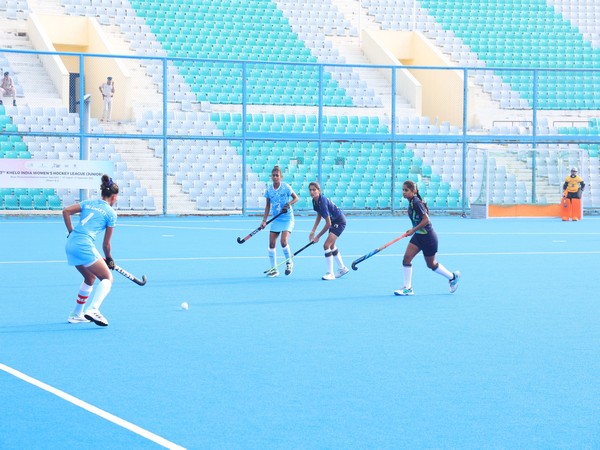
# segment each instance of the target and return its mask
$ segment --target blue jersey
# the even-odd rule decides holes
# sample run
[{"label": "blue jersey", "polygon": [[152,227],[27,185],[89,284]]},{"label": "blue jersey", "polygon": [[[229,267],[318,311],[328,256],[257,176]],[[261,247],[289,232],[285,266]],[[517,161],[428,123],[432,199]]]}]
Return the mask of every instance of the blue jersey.
[{"label": "blue jersey", "polygon": [[80,203],[81,209],[79,224],[74,227],[72,232],[68,237],[65,248],[68,264],[75,266],[83,266],[87,267],[92,264],[101,256],[94,244],[97,234],[103,231],[108,227],[115,227],[117,216],[113,208],[104,200],[97,199],[95,200],[86,200]]},{"label": "blue jersey", "polygon": [[338,208],[332,201],[321,194],[317,199],[313,199],[313,210],[320,214],[322,218],[330,217],[332,223],[339,222],[345,222],[345,217],[341,209]]},{"label": "blue jersey", "polygon": [[80,205],[81,207],[80,220],[78,225],[74,227],[73,232],[83,234],[88,236],[93,240],[95,240],[97,234],[103,231],[108,227],[114,227],[117,219],[117,215],[113,208],[104,200],[95,199],[82,201]]},{"label": "blue jersey", "polygon": [[[408,210],[408,215],[412,223],[413,227],[416,227],[422,220],[427,211],[426,207],[420,198],[415,195],[409,203]],[[422,228],[416,231],[416,234],[428,234],[432,232],[433,228],[430,222],[429,224]]]},{"label": "blue jersey", "polygon": [[[286,203],[292,201],[294,192],[290,185],[284,182],[281,182],[279,188],[275,189],[272,184],[268,185],[265,192],[265,198],[270,199],[270,213],[274,216],[280,213]],[[290,220],[293,216],[293,208],[290,206],[287,213],[283,214],[279,218]]]},{"label": "blue jersey", "polygon": [[[295,193],[289,184],[281,182],[279,188],[275,189],[272,184],[268,185],[265,192],[265,198],[270,199],[270,211],[273,216],[278,215],[282,210],[285,204],[293,200],[292,194]],[[285,231],[292,232],[295,224],[293,212],[293,208],[290,206],[287,213],[285,213],[280,216],[271,223],[270,230],[272,232],[279,233]]]}]

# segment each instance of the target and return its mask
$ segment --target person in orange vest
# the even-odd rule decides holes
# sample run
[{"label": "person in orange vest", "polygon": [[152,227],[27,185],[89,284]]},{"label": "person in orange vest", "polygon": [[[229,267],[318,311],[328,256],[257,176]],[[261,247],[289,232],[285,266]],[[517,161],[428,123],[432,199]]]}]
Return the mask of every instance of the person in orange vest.
[{"label": "person in orange vest", "polygon": [[570,174],[566,178],[563,186],[562,217],[562,221],[569,221],[571,218],[574,222],[580,220],[582,215],[581,200],[582,193],[585,187],[585,184],[582,178],[578,176],[578,172],[577,168],[573,167]]}]

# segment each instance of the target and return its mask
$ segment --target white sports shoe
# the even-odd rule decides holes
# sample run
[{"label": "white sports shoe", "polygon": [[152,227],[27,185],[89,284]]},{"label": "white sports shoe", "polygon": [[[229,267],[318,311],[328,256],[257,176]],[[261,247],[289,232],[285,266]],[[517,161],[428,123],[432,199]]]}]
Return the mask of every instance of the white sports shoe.
[{"label": "white sports shoe", "polygon": [[334,280],[336,279],[335,275],[329,272],[326,273],[326,274],[322,276],[322,280]]},{"label": "white sports shoe", "polygon": [[277,277],[279,275],[279,271],[277,269],[273,269],[267,273],[267,277],[271,278],[273,277]]},{"label": "white sports shoe", "polygon": [[407,288],[405,287],[400,290],[398,290],[394,291],[394,295],[399,296],[410,296],[414,295],[414,292],[412,288]]},{"label": "white sports shoe", "polygon": [[291,274],[293,270],[293,263],[291,262],[287,262],[286,265],[285,274],[286,276]]},{"label": "white sports shoe", "polygon": [[343,276],[349,272],[349,270],[346,266],[342,267],[336,272],[335,277],[335,278],[339,278]]},{"label": "white sports shoe", "polygon": [[91,321],[86,318],[85,318],[83,314],[79,315],[73,313],[67,318],[68,323],[88,323]]},{"label": "white sports shoe", "polygon": [[87,311],[86,311],[84,315],[85,318],[91,321],[93,321],[96,325],[101,326],[108,326],[108,322],[106,318],[101,314],[99,310],[95,309],[91,309]]},{"label": "white sports shoe", "polygon": [[452,274],[454,274],[454,278],[453,279],[449,281],[449,288],[451,293],[453,293],[457,290],[460,277],[460,273],[461,272],[457,271]]}]

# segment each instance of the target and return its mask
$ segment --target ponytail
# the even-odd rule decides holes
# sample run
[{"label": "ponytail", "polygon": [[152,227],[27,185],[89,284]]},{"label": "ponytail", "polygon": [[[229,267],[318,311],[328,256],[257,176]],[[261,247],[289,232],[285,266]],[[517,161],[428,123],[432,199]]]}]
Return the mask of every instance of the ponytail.
[{"label": "ponytail", "polygon": [[107,174],[103,174],[101,180],[102,182],[100,187],[101,191],[102,198],[108,198],[114,195],[119,193],[119,187]]}]

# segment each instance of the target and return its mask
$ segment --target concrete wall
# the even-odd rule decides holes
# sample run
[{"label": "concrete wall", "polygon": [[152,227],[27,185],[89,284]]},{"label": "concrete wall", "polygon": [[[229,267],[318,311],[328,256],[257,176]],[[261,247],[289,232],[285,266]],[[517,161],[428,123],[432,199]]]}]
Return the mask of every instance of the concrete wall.
[{"label": "concrete wall", "polygon": [[[39,55],[40,60],[57,91],[65,106],[68,107],[69,103],[69,72],[62,61],[60,56],[56,55]],[[44,27],[44,24],[38,15],[34,14],[30,14],[28,18],[28,34],[33,46],[35,50],[44,51],[55,51],[54,46]]]},{"label": "concrete wall", "polygon": [[[373,64],[391,66],[402,66],[399,61],[398,54],[405,54],[410,52],[410,32],[394,32],[394,36],[385,36],[380,32],[372,30],[362,30],[361,42],[362,44],[362,49],[368,58]],[[406,69],[401,69],[396,71],[396,91],[409,102],[412,107],[416,109],[417,114],[422,114],[422,84]],[[392,79],[392,75],[391,70],[384,70],[383,74],[391,83]]]},{"label": "concrete wall", "polygon": [[449,122],[454,125],[462,127],[463,121],[463,72],[458,70],[411,69],[411,66],[452,67],[450,62],[421,32],[386,31],[374,30],[362,30],[362,48],[366,55],[372,63],[376,64],[401,66],[407,68],[398,71],[397,80],[397,89],[421,115],[429,116],[432,122]]},{"label": "concrete wall", "polygon": [[[131,76],[120,59],[108,56],[84,56],[82,62],[79,55],[40,55],[41,60],[64,103],[68,108],[69,102],[69,73],[81,73],[80,67],[83,63],[83,77],[85,94],[91,94],[91,117],[101,118],[103,101],[98,87],[105,81],[107,76],[112,76],[115,83],[115,96],[113,100],[112,120],[132,120],[133,114],[130,94]],[[30,14],[28,24],[28,32],[35,50],[95,54],[114,54],[110,42],[94,18]]]}]

